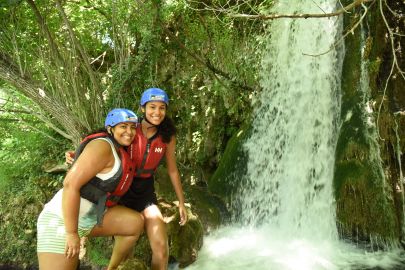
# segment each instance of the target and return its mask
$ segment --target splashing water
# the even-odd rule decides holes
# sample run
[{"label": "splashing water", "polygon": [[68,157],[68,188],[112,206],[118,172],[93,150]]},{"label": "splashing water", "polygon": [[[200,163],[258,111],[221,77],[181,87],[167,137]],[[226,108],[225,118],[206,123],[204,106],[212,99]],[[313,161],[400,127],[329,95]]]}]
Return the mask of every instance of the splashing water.
[{"label": "splashing water", "polygon": [[[255,118],[252,123],[253,133],[244,146],[249,158],[246,175],[238,204],[241,208],[238,218],[239,224],[223,228],[205,238],[203,248],[196,262],[186,269],[216,270],[227,269],[281,270],[288,269],[310,270],[327,269],[371,269],[378,267],[385,269],[392,269],[400,264],[401,250],[368,253],[361,249],[339,240],[336,226],[334,199],[332,185],[335,150],[339,126],[340,100],[340,79],[343,56],[340,49],[333,46],[336,40],[341,34],[341,22],[338,17],[318,19],[281,19],[272,21],[262,62],[261,84],[263,91],[255,103]],[[271,12],[280,14],[333,12],[338,2],[329,0],[315,1],[301,0],[291,1],[284,0],[277,3]],[[330,52],[314,57],[307,54],[319,54],[327,51],[331,48]]]}]

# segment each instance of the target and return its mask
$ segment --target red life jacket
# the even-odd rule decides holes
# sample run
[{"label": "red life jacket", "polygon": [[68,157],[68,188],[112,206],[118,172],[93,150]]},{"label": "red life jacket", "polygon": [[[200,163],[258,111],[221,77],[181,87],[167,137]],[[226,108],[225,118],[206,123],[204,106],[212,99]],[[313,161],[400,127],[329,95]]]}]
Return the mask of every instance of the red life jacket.
[{"label": "red life jacket", "polygon": [[141,124],[137,128],[135,137],[133,141],[128,150],[133,161],[135,166],[136,171],[134,176],[142,178],[148,178],[152,176],[156,170],[165,155],[167,146],[162,140],[161,136],[157,135],[152,137],[148,139],[143,135]]},{"label": "red life jacket", "polygon": [[[101,224],[102,218],[106,207],[111,207],[117,204],[119,200],[126,192],[129,188],[132,182],[134,171],[134,165],[127,151],[120,145],[118,149],[120,155],[121,163],[120,167],[115,175],[108,179],[102,180],[95,176],[87,183],[80,188],[80,196],[96,204],[97,204],[97,224]],[[112,141],[107,133],[102,132],[90,135],[83,139],[75,153],[75,161],[79,157],[86,145],[91,141],[98,138],[106,138],[111,141]]]}]

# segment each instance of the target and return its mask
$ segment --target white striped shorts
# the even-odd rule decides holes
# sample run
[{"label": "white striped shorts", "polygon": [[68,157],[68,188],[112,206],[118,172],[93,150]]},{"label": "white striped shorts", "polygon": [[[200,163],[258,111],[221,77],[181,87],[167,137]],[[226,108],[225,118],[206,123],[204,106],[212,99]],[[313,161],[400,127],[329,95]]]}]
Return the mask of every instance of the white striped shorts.
[{"label": "white striped shorts", "polygon": [[[52,253],[65,254],[65,238],[66,240],[65,228],[63,218],[54,213],[51,212],[44,209],[40,214],[38,218],[37,227],[37,252],[48,252]],[[88,215],[84,218],[79,218],[79,222],[78,231],[79,237],[82,237],[88,235],[97,222],[95,213],[91,215]]]}]

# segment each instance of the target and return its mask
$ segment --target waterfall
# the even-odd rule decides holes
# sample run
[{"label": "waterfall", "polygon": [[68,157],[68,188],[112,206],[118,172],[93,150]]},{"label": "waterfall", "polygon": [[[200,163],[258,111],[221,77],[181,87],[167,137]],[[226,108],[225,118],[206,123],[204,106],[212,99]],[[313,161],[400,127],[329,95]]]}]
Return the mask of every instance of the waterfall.
[{"label": "waterfall", "polygon": [[[310,56],[305,54],[320,54],[327,51],[332,47],[341,28],[339,19],[333,18],[298,20],[275,20],[271,25],[269,42],[263,55],[261,81],[263,91],[256,101],[259,105],[254,113],[253,134],[244,146],[249,157],[247,179],[247,184],[243,192],[243,208],[241,219],[251,224],[266,223],[288,229],[290,233],[315,234],[322,238],[336,238],[332,185],[335,147],[338,133],[338,119],[340,110],[339,97],[341,66],[342,55],[334,48],[324,55]],[[324,1],[316,5],[307,1],[296,1],[292,6],[287,0],[276,4],[273,11],[281,14],[333,12],[337,1]]]},{"label": "waterfall", "polygon": [[[251,135],[243,146],[248,158],[246,175],[241,177],[243,183],[239,196],[235,196],[235,205],[239,207],[233,224],[216,231],[204,239],[204,245],[196,262],[186,269],[207,270],[235,269],[274,270],[297,269],[301,270],[380,269],[391,269],[400,262],[400,251],[366,253],[357,247],[339,240],[336,225],[333,186],[332,188],[335,151],[340,121],[340,80],[343,54],[343,48],[335,45],[336,41],[341,35],[341,20],[337,17],[318,19],[278,19],[270,23],[266,40],[267,44],[263,52],[261,77],[260,82],[263,90],[256,98],[253,104],[254,109]],[[276,1],[272,12],[281,14],[334,12],[339,1],[325,0],[310,1],[306,0],[287,1]]]}]

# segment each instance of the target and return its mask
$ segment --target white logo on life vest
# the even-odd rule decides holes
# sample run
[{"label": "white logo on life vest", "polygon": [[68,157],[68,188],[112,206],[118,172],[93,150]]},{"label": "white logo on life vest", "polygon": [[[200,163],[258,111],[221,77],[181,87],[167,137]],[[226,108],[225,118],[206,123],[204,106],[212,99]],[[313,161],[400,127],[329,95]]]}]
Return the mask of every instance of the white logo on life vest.
[{"label": "white logo on life vest", "polygon": [[130,174],[126,174],[125,180],[123,182],[120,188],[120,191],[124,189],[124,187],[128,179],[129,175]]},{"label": "white logo on life vest", "polygon": [[162,153],[163,149],[164,148],[155,148],[155,152],[157,152]]}]

